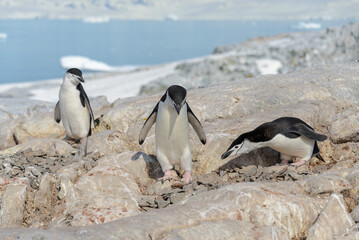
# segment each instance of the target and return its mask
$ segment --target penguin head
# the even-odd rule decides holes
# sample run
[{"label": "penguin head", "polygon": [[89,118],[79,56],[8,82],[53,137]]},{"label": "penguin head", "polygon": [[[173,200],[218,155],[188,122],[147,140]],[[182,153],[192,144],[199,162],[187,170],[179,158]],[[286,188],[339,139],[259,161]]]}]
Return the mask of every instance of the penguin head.
[{"label": "penguin head", "polygon": [[82,76],[82,72],[79,69],[75,68],[70,68],[72,69],[68,69],[65,75],[64,80],[68,80],[69,81],[75,85],[77,85],[81,82],[84,82],[84,80]]},{"label": "penguin head", "polygon": [[222,154],[221,158],[224,159],[232,155],[239,155],[251,152],[252,151],[261,147],[261,142],[253,142],[246,138],[244,134],[242,134],[235,140],[232,143],[225,153]]},{"label": "penguin head", "polygon": [[186,100],[186,96],[187,92],[186,89],[178,85],[171,85],[167,90],[167,95],[177,112],[179,114],[182,107],[185,104]]}]

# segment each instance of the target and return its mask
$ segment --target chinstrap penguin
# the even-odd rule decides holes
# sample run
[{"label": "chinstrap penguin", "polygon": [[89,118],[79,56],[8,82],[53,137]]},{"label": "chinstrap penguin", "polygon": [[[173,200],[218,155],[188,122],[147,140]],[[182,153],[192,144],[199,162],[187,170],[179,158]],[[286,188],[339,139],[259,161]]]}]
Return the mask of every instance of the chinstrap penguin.
[{"label": "chinstrap penguin", "polygon": [[180,163],[182,168],[185,172],[181,181],[188,183],[192,181],[191,172],[192,160],[189,142],[189,123],[191,124],[203,145],[206,143],[206,138],[205,133],[201,124],[190,108],[186,101],[187,90],[179,85],[173,85],[168,88],[166,92],[162,97],[153,110],[142,127],[139,138],[139,143],[141,146],[153,124],[156,122],[155,132],[156,146],[156,155],[164,174],[163,178],[158,179],[163,181],[172,178],[170,170],[172,170],[173,164]]},{"label": "chinstrap penguin", "polygon": [[315,132],[313,128],[300,119],[291,117],[282,117],[270,122],[262,124],[252,131],[242,134],[235,140],[232,143],[225,153],[222,154],[221,158],[224,159],[231,155],[235,155],[247,153],[259,148],[265,147],[269,147],[279,152],[283,164],[288,164],[288,160],[299,159],[299,161],[290,165],[299,166],[305,164],[305,162],[310,160],[313,155],[322,161],[324,161],[320,155],[318,146],[316,141],[322,141],[326,140],[326,136]]},{"label": "chinstrap penguin", "polygon": [[[91,123],[95,127],[93,112],[88,97],[81,83],[85,81],[82,76],[82,72],[76,68],[70,68],[66,73],[63,79],[63,82],[60,88],[59,95],[59,100],[55,107],[54,119],[58,123],[62,120],[63,125],[65,129],[67,136],[70,140],[80,140],[82,143],[82,139],[86,138],[91,135]],[[86,141],[85,152],[84,154],[87,155],[87,139]],[[80,148],[80,156],[81,154],[81,146]]]}]

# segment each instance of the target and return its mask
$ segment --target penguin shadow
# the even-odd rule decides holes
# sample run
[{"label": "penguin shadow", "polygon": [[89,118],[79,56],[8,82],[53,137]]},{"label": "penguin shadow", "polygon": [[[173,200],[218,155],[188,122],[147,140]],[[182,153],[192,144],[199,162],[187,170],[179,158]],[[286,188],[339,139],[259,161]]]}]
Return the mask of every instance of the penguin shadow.
[{"label": "penguin shadow", "polygon": [[259,149],[246,154],[244,154],[234,158],[225,164],[220,167],[219,170],[233,169],[239,167],[245,167],[250,165],[254,165],[258,166],[267,167],[274,165],[281,162],[279,152],[267,147]]},{"label": "penguin shadow", "polygon": [[142,152],[136,152],[131,158],[132,161],[140,161],[139,158],[142,157],[146,165],[147,172],[149,177],[152,179],[156,180],[161,177],[163,176],[162,168],[161,168],[160,164],[155,155],[148,155]]}]

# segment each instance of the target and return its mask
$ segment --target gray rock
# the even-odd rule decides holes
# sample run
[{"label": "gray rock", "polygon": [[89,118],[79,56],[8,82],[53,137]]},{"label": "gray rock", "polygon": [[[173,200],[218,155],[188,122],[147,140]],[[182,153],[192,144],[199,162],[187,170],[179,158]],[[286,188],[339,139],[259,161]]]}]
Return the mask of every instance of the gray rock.
[{"label": "gray rock", "polygon": [[344,201],[342,195],[332,194],[328,201],[328,203],[320,214],[314,225],[309,229],[307,238],[308,240],[321,239],[333,239],[334,235],[339,235],[347,232],[354,224],[354,222],[350,215],[347,213]]},{"label": "gray rock", "polygon": [[357,107],[346,110],[334,116],[333,122],[331,126],[330,133],[331,133],[330,137],[334,143],[357,142],[359,141],[359,115]]},{"label": "gray rock", "polygon": [[191,192],[176,192],[178,193],[173,193],[175,194],[171,195],[170,199],[172,204],[175,204],[181,201],[190,196],[191,196]]},{"label": "gray rock", "polygon": [[349,190],[352,186],[346,179],[339,176],[335,174],[329,174],[324,174],[316,176],[312,176],[304,180],[296,182],[303,187],[308,194],[314,195],[324,193],[340,193],[345,190]]},{"label": "gray rock", "polygon": [[290,239],[288,233],[284,230],[277,227],[264,226],[258,227],[251,223],[246,221],[230,220],[222,220],[224,221],[208,222],[203,222],[197,225],[190,227],[182,229],[180,228],[172,230],[164,239],[206,239],[210,240],[223,239],[232,239],[230,240],[239,239],[256,239],[260,240],[271,239]]},{"label": "gray rock", "polygon": [[34,201],[34,205],[38,208],[45,208],[49,209],[52,207],[51,203],[52,205],[51,198],[52,200],[51,185],[54,180],[51,178],[49,174],[44,174],[41,180],[40,187],[39,185],[39,189],[35,194]]},{"label": "gray rock", "polygon": [[72,151],[74,150],[69,144],[64,141],[56,139],[46,138],[41,138],[37,139],[35,138],[31,140],[19,145],[14,146],[10,148],[0,151],[0,156],[3,155],[13,155],[18,152],[22,152],[26,150],[33,152],[37,152],[36,151],[51,155],[64,155],[68,154]]},{"label": "gray rock", "polygon": [[11,184],[7,186],[5,191],[1,199],[0,220],[0,226],[4,228],[5,227],[21,227],[23,223],[24,216],[25,202],[27,195],[27,189],[28,185],[27,179],[24,179],[23,182],[27,183],[27,184]]},{"label": "gray rock", "polygon": [[249,165],[251,166],[244,167],[241,169],[239,171],[240,174],[245,174],[246,176],[250,176],[255,175],[257,171],[257,167],[253,165]]},{"label": "gray rock", "polygon": [[355,223],[359,222],[359,206],[356,206],[350,214]]},{"label": "gray rock", "polygon": [[158,208],[163,208],[169,205],[171,203],[168,201],[166,201],[160,196],[156,198],[155,201],[157,204]]}]

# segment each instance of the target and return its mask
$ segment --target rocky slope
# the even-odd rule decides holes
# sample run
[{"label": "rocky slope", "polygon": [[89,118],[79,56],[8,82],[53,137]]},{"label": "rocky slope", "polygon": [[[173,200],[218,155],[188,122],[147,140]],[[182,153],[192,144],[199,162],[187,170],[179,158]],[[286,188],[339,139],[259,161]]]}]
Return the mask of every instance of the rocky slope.
[{"label": "rocky slope", "polygon": [[[359,189],[358,138],[359,64],[348,64],[302,70],[282,75],[272,75],[241,79],[188,92],[188,103],[202,123],[207,134],[207,144],[203,146],[191,128],[194,180],[192,184],[182,185],[178,178],[162,183],[154,180],[162,174],[155,156],[155,141],[153,128],[142,147],[138,145],[138,136],[142,125],[161,95],[120,99],[110,105],[103,96],[92,99],[96,120],[99,124],[94,135],[89,138],[89,156],[82,158],[78,157],[76,147],[62,140],[65,134],[62,126],[55,123],[51,104],[35,102],[14,109],[12,101],[21,100],[9,100],[1,104],[0,136],[2,140],[0,148],[0,239],[28,239],[32,238],[51,239],[200,239],[352,239],[358,238],[359,209],[358,205]],[[268,148],[261,149],[249,154],[223,161],[220,157],[232,140],[242,133],[280,116],[294,116],[303,119],[318,131],[328,136],[328,140],[318,144],[326,164],[312,158],[309,165],[298,168],[276,165],[279,161],[278,153]],[[173,174],[181,174],[181,170],[176,167]]]},{"label": "rocky slope", "polygon": [[201,87],[207,86],[221,82],[233,81],[239,78],[249,78],[264,74],[288,73],[294,70],[298,70],[310,67],[316,67],[359,60],[359,23],[353,23],[346,26],[331,28],[317,32],[295,33],[291,33],[268,37],[253,39],[240,44],[233,45],[219,46],[214,50],[214,54],[198,61],[192,62],[186,62],[178,64],[175,72],[145,85],[141,89],[141,94],[151,94],[162,91],[172,84],[180,83],[188,88]]}]

